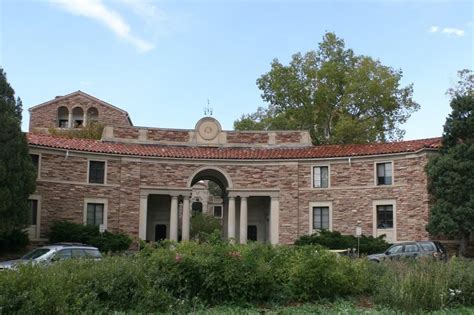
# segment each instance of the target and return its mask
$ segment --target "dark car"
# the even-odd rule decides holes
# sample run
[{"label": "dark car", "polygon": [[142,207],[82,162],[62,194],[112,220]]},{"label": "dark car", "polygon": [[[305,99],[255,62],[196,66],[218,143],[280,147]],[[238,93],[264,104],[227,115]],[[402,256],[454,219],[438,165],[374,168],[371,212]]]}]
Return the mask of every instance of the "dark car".
[{"label": "dark car", "polygon": [[440,242],[436,241],[414,241],[412,242],[406,242],[394,244],[383,253],[377,254],[368,255],[367,257],[369,261],[380,262],[386,260],[396,260],[402,258],[411,258],[416,259],[422,257],[431,257],[440,260],[447,261],[447,253],[444,247]]},{"label": "dark car", "polygon": [[35,264],[49,264],[57,261],[69,259],[88,258],[97,260],[103,258],[100,252],[96,247],[75,243],[59,243],[53,245],[45,246],[34,249],[19,259],[15,260],[0,262],[0,270],[9,269],[15,269],[18,265],[30,263]]}]

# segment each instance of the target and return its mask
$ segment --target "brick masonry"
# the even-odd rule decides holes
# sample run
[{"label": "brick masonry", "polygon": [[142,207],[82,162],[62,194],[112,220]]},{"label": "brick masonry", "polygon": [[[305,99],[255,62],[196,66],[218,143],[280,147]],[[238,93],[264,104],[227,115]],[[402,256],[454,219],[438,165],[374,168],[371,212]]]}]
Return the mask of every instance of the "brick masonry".
[{"label": "brick masonry", "polygon": [[[373,201],[383,199],[395,199],[397,212],[397,240],[426,239],[428,235],[424,228],[428,219],[428,194],[426,188],[426,176],[423,169],[427,161],[427,153],[422,152],[417,154],[354,159],[349,163],[348,159],[283,162],[279,161],[245,162],[166,160],[158,158],[131,158],[103,155],[89,155],[85,153],[70,153],[66,159],[66,152],[43,148],[32,148],[31,153],[41,153],[41,172],[36,194],[42,197],[41,221],[42,227],[42,236],[46,236],[49,224],[55,219],[67,219],[82,223],[85,198],[108,198],[108,229],[115,231],[122,231],[138,236],[140,193],[141,187],[166,187],[176,189],[186,189],[189,180],[196,170],[206,166],[219,168],[228,174],[232,181],[234,188],[250,190],[274,189],[279,190],[280,208],[279,239],[281,243],[290,244],[299,236],[309,233],[310,202],[329,201],[333,202],[333,229],[348,234],[354,233],[357,220],[361,220],[364,235],[372,235]],[[105,185],[87,184],[87,166],[90,159],[107,160],[107,181]],[[381,187],[375,185],[374,170],[374,162],[392,160],[394,167],[394,185]],[[330,165],[330,189],[317,189],[311,187],[311,169],[314,164]]]},{"label": "brick masonry", "polygon": [[100,101],[78,92],[70,94],[70,96],[60,97],[42,106],[35,107],[30,110],[30,122],[29,127],[31,131],[37,128],[53,128],[58,127],[58,108],[64,106],[71,113],[74,108],[79,107],[86,113],[89,108],[94,107],[99,111],[99,120],[106,125],[127,126],[131,126],[130,121],[127,119],[127,113],[112,106],[109,106]]}]

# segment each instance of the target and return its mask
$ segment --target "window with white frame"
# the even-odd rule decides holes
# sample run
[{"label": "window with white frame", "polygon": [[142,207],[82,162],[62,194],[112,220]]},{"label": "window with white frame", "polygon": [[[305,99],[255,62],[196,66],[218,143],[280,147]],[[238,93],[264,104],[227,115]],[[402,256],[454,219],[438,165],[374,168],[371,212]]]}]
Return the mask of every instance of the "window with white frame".
[{"label": "window with white frame", "polygon": [[313,207],[313,229],[322,230],[328,230],[330,229],[329,220],[329,215],[330,217],[329,211],[329,207],[326,206],[322,207],[317,206],[319,207]]},{"label": "window with white frame", "polygon": [[377,185],[392,185],[393,179],[393,171],[392,162],[386,162],[382,163],[376,163],[376,169]]},{"label": "window with white frame", "polygon": [[376,207],[377,223],[377,228],[380,229],[392,229],[393,227],[393,205],[377,205]]},{"label": "window with white frame", "polygon": [[327,166],[314,166],[313,169],[313,188],[328,188],[329,186],[329,167]]},{"label": "window with white frame", "polygon": [[104,224],[104,204],[102,203],[87,203],[87,209],[86,224],[89,225],[94,225],[98,226]]},{"label": "window with white frame", "polygon": [[95,161],[91,160],[90,162],[89,160],[89,183],[104,184],[105,182],[105,161]]}]

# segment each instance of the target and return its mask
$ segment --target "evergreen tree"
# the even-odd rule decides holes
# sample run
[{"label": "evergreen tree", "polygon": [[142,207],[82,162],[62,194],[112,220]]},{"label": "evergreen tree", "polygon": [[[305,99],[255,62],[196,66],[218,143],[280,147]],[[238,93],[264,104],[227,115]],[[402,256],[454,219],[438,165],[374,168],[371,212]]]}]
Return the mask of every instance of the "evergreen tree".
[{"label": "evergreen tree", "polygon": [[429,179],[429,190],[433,197],[434,203],[431,209],[430,218],[427,230],[432,234],[442,234],[455,237],[460,237],[461,241],[459,255],[465,255],[468,241],[474,230],[474,96],[472,92],[462,95],[456,94],[451,102],[452,112],[447,119],[444,127],[443,144],[439,155],[431,159],[427,166],[427,172]]},{"label": "evergreen tree", "polygon": [[21,125],[22,103],[20,99],[15,99],[15,92],[7,81],[6,74],[0,67],[0,239],[4,238],[14,230],[24,228],[28,220],[27,216],[28,212],[28,196],[35,191],[36,177],[36,171],[29,154],[27,142],[25,135],[21,130]]}]

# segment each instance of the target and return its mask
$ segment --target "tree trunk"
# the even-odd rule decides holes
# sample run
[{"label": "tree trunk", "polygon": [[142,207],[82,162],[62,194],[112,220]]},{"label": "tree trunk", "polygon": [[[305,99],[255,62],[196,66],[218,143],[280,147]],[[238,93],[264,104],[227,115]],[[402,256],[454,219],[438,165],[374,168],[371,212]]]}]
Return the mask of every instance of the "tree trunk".
[{"label": "tree trunk", "polygon": [[470,233],[462,233],[461,236],[460,244],[459,249],[459,256],[466,257],[466,253],[467,247],[469,241],[470,235]]}]

